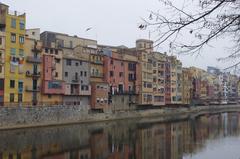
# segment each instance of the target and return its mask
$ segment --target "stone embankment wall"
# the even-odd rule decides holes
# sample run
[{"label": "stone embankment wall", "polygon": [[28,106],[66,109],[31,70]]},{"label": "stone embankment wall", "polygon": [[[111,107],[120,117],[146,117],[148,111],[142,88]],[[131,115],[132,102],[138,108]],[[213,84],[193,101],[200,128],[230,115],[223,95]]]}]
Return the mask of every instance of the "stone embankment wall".
[{"label": "stone embankment wall", "polygon": [[240,106],[236,105],[231,106],[227,105],[225,106],[209,106],[188,108],[164,109],[151,110],[137,111],[119,112],[113,113],[89,113],[87,110],[77,106],[63,106],[41,107],[4,107],[0,108],[0,129],[11,129],[31,127],[46,126],[58,125],[78,123],[96,122],[103,121],[119,120],[133,118],[150,118],[163,117],[163,120],[167,119],[168,120],[174,119],[175,120],[188,117],[196,117],[194,116],[210,113],[218,113],[232,111],[240,111]]}]

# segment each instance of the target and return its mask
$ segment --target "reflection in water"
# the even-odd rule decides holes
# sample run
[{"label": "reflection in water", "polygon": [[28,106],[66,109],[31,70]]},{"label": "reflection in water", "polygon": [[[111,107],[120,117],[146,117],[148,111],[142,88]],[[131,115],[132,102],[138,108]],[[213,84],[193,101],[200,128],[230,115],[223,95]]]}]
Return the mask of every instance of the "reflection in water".
[{"label": "reflection in water", "polygon": [[[180,159],[211,158],[212,153],[219,154],[220,146],[225,149],[230,146],[233,146],[232,142],[237,140],[240,133],[240,114],[236,113],[229,114],[225,113],[208,116],[203,116],[196,119],[190,119],[185,121],[161,123],[156,121],[155,123],[149,122],[145,119],[144,121],[129,120],[125,121],[104,123],[99,123],[95,125],[75,125],[63,127],[59,127],[32,129],[9,131],[0,131],[0,159]],[[224,154],[226,159],[233,155],[235,149],[231,148],[230,152]],[[219,146],[219,150],[215,148]]]}]

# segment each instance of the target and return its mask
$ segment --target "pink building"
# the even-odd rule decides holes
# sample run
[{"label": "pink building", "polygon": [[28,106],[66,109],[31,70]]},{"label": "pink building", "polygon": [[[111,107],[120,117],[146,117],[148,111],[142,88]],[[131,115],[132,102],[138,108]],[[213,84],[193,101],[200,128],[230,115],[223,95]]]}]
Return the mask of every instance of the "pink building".
[{"label": "pink building", "polygon": [[[123,54],[115,52],[111,52],[113,53],[109,56],[105,56],[104,59],[104,77],[105,81],[109,83],[110,87],[110,91],[113,95],[116,94],[128,94],[133,93],[133,94],[137,93],[138,88],[137,83],[137,66],[138,68],[137,58],[132,55]],[[130,59],[132,58],[133,60]]]},{"label": "pink building", "polygon": [[[51,101],[51,99],[58,102],[62,102],[61,95],[63,95],[65,92],[65,83],[62,79],[62,59],[60,53],[61,55],[61,51],[56,49],[52,49],[52,47],[49,52],[46,48],[43,56],[43,67],[42,90],[43,95],[48,95],[49,101]],[[52,99],[52,96],[55,96],[55,98],[53,97]]]},{"label": "pink building", "polygon": [[109,85],[109,104],[111,104],[111,107],[113,111],[117,111],[135,109],[137,102],[138,104],[139,85],[137,76],[138,77],[139,77],[137,73],[139,73],[138,68],[138,58],[126,50],[120,50],[114,52],[108,50],[107,54],[105,54],[104,59],[104,81],[108,83]]}]

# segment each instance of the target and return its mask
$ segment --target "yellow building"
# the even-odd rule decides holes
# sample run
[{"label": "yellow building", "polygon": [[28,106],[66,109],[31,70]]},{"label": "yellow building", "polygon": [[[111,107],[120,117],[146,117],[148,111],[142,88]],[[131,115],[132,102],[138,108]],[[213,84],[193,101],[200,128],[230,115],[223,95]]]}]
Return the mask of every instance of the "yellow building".
[{"label": "yellow building", "polygon": [[192,88],[192,80],[190,72],[188,68],[183,68],[182,75],[182,104],[187,105],[191,104],[191,100]]},{"label": "yellow building", "polygon": [[24,82],[23,82],[25,77],[24,68],[23,68],[25,61],[25,24],[26,18],[25,14],[20,14],[16,11],[12,13],[9,11],[9,7],[7,5],[0,3],[0,14],[1,12],[0,21],[0,30],[4,32],[5,32],[6,37],[6,41],[5,48],[6,49],[5,56],[5,65],[4,69],[5,69],[4,92],[4,102],[8,105],[18,105],[18,103],[20,103],[24,101],[24,94],[23,90],[24,86]]},{"label": "yellow building", "polygon": [[5,49],[5,33],[1,31],[0,32],[0,106],[3,106],[4,98],[4,63],[5,59],[4,61]]},{"label": "yellow building", "polygon": [[139,105],[152,105],[153,103],[153,80],[152,61],[152,57],[151,53],[153,52],[153,41],[141,39],[136,41],[136,48],[138,52],[139,62],[140,72],[139,77],[136,77],[139,79],[140,91],[139,101]]},{"label": "yellow building", "polygon": [[102,53],[97,51],[97,49],[91,48],[87,48],[87,47],[83,50],[87,51],[87,49],[90,53],[89,59],[90,63],[90,81],[93,82],[103,82],[103,55]]},{"label": "yellow building", "polygon": [[152,59],[153,65],[153,105],[158,106],[165,105],[165,71],[166,55],[164,54],[159,53],[154,51]]},{"label": "yellow building", "polygon": [[174,56],[170,56],[169,59],[170,59],[171,67],[171,104],[182,104],[182,64],[180,60],[179,60]]},{"label": "yellow building", "polygon": [[[25,47],[26,53],[25,52],[26,62],[24,66],[25,74],[26,75],[24,80],[25,86],[25,90],[24,94],[25,98],[24,103],[26,104],[35,105],[41,102],[41,80],[42,60],[42,42],[38,41],[40,40],[37,36],[35,37],[31,35],[28,29],[26,35]],[[38,32],[35,31],[34,35],[40,35],[40,30],[36,31]]]}]

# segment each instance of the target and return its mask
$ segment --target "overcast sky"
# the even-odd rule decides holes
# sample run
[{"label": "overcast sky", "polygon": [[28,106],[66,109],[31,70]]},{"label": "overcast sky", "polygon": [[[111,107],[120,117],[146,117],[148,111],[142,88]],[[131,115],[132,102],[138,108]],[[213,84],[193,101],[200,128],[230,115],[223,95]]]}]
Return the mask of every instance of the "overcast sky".
[{"label": "overcast sky", "polygon": [[[113,45],[119,46],[120,45],[124,45],[128,47],[134,47],[136,39],[141,38],[149,38],[149,34],[148,31],[142,31],[138,29],[138,26],[141,22],[141,17],[148,17],[150,10],[156,10],[161,9],[161,6],[157,0],[66,0],[0,0],[0,1],[9,5],[11,10],[15,10],[27,13],[27,28],[41,28],[41,31],[52,31],[64,33],[71,35],[77,35],[81,37],[94,39],[98,40],[98,44]],[[229,42],[226,40],[214,43],[212,48],[207,48],[201,55],[196,58],[196,56],[178,56],[182,61],[184,66],[194,66],[204,68],[205,70],[208,65],[215,66],[222,68],[227,64],[219,63],[215,60],[220,56],[226,56],[223,46]],[[163,52],[168,51],[168,47],[160,46],[158,51]],[[93,29],[87,32],[85,30],[91,26]],[[152,37],[153,41],[154,37]]]}]

